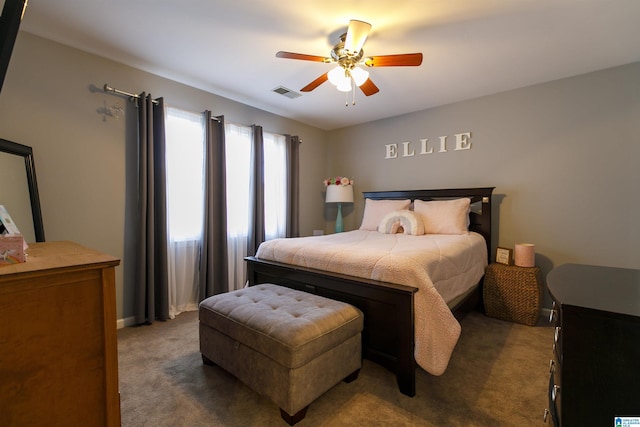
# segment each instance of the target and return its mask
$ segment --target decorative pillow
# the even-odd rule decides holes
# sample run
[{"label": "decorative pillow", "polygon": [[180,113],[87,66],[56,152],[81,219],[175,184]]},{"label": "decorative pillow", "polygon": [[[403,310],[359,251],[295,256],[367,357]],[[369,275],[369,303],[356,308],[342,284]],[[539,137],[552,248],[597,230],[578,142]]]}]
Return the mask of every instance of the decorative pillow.
[{"label": "decorative pillow", "polygon": [[409,210],[397,210],[389,213],[383,218],[378,228],[378,232],[385,234],[394,234],[399,233],[418,236],[424,234],[424,227],[421,217],[416,213]]},{"label": "decorative pillow", "polygon": [[411,201],[409,199],[403,200],[382,200],[366,199],[362,223],[360,227],[360,230],[376,231],[381,221],[386,214],[393,211],[407,209]]},{"label": "decorative pillow", "polygon": [[465,234],[468,232],[470,203],[470,199],[465,198],[460,199],[427,201],[417,200],[414,201],[414,211],[421,215],[423,221],[425,234]]}]

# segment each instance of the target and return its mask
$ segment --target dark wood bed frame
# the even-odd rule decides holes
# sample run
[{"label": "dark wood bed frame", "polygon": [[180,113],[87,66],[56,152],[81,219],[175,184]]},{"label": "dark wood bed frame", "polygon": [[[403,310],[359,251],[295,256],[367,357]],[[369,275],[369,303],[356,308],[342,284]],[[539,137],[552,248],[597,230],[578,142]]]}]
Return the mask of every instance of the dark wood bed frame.
[{"label": "dark wood bed frame", "polygon": [[[400,391],[411,397],[415,396],[415,374],[416,364],[414,356],[414,295],[417,290],[415,287],[378,281],[275,262],[247,256],[248,280],[250,286],[262,283],[272,283],[320,295],[349,303],[359,308],[364,313],[363,356],[386,367],[395,373]],[[467,197],[471,199],[470,230],[477,232],[485,238],[489,257],[491,253],[491,197],[494,187],[482,188],[393,191],[365,192],[363,197],[373,199],[402,199],[437,200]],[[469,311],[481,304],[481,286],[477,286],[474,291],[451,310],[459,320]]]}]

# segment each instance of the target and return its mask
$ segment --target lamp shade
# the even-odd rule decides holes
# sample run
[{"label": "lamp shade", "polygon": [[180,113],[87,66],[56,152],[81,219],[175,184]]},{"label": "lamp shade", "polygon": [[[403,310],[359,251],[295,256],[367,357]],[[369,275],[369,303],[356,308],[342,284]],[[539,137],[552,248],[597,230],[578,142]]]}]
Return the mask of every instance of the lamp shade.
[{"label": "lamp shade", "polygon": [[337,85],[337,89],[342,92],[348,92],[352,90],[351,84],[351,80],[352,79],[348,78],[341,82]]},{"label": "lamp shade", "polygon": [[346,76],[345,69],[341,66],[337,66],[331,70],[327,73],[327,77],[330,82],[331,83],[336,86],[340,84],[343,80],[348,80],[348,77]]},{"label": "lamp shade", "polygon": [[353,192],[353,185],[330,185],[326,187],[326,203],[353,203],[354,199]]},{"label": "lamp shade", "polygon": [[369,72],[359,67],[354,67],[350,72],[351,75],[357,86],[361,86],[369,77]]},{"label": "lamp shade", "polygon": [[351,85],[351,78],[349,72],[341,66],[336,67],[327,73],[328,80],[337,87],[338,90],[344,92],[348,92],[352,90]]}]

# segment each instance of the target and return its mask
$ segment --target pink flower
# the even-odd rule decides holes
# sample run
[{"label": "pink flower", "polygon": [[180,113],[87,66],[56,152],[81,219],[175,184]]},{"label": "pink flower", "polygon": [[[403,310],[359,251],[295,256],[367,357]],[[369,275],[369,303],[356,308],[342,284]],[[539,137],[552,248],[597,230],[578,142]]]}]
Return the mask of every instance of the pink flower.
[{"label": "pink flower", "polygon": [[354,181],[348,178],[348,177],[341,176],[337,176],[334,178],[329,178],[324,180],[323,183],[325,187],[329,186],[330,185],[343,185],[341,186],[353,185]]}]

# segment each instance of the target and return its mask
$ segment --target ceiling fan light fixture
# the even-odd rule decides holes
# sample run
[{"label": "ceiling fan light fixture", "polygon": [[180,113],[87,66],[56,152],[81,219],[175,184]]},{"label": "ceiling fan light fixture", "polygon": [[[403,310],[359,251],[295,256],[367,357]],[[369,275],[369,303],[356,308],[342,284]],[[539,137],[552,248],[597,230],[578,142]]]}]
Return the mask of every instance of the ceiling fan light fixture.
[{"label": "ceiling fan light fixture", "polygon": [[337,87],[338,90],[344,92],[348,92],[352,90],[352,79],[350,73],[344,68],[342,66],[338,66],[327,73],[328,80]]},{"label": "ceiling fan light fixture", "polygon": [[371,24],[357,20],[351,20],[348,29],[344,44],[344,49],[348,54],[355,55],[359,53],[363,46],[371,29]]},{"label": "ceiling fan light fixture", "polygon": [[342,92],[348,92],[352,90],[351,78],[347,77],[341,81],[337,86],[337,89]]},{"label": "ceiling fan light fixture", "polygon": [[329,82],[336,86],[337,86],[344,80],[349,78],[347,76],[346,78],[345,69],[341,66],[337,66],[327,73],[327,75]]},{"label": "ceiling fan light fixture", "polygon": [[357,86],[360,86],[366,82],[369,77],[369,72],[363,69],[358,67],[354,67],[350,72],[351,76],[355,82]]},{"label": "ceiling fan light fixture", "polygon": [[328,80],[340,91],[344,92],[346,97],[349,92],[353,91],[353,105],[355,101],[356,85],[367,96],[374,95],[380,91],[369,76],[367,68],[372,67],[421,66],[423,57],[422,53],[397,54],[372,56],[364,57],[363,46],[371,29],[371,24],[356,20],[350,20],[347,32],[340,35],[339,42],[334,45],[327,57],[282,51],[276,52],[276,57],[335,64],[333,69],[322,74],[299,91],[304,92],[310,92]]}]

